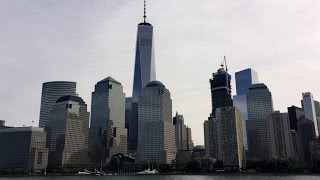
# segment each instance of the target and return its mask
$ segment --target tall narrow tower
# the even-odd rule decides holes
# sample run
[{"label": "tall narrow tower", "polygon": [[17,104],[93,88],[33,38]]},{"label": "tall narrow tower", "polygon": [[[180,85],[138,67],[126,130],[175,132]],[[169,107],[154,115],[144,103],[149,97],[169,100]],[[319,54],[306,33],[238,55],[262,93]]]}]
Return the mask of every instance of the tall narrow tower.
[{"label": "tall narrow tower", "polygon": [[144,11],[143,22],[138,24],[138,27],[136,45],[135,63],[134,76],[133,89],[132,100],[131,119],[129,125],[129,137],[128,146],[130,153],[134,153],[137,149],[138,127],[138,98],[142,88],[146,86],[150,82],[156,79],[155,64],[154,52],[153,31],[153,26],[146,21],[146,1],[144,1]]}]

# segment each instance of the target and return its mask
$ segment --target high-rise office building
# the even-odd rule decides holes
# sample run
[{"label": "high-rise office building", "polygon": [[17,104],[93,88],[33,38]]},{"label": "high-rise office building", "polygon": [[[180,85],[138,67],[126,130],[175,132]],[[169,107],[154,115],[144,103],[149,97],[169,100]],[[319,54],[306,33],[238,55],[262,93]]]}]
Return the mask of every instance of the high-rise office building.
[{"label": "high-rise office building", "polygon": [[257,84],[258,82],[258,73],[252,69],[249,68],[235,73],[237,95],[233,96],[233,103],[236,108],[241,112],[242,116],[242,117],[243,137],[245,150],[248,150],[247,137],[246,124],[246,120],[248,120],[247,107],[246,98],[246,94],[249,90],[249,87],[253,84]]},{"label": "high-rise office building", "polygon": [[318,124],[316,114],[315,105],[312,93],[308,92],[304,93],[302,93],[302,106],[305,114],[305,118],[312,120],[314,123],[315,132],[317,137],[319,136],[319,133],[318,126],[320,126],[320,124]]},{"label": "high-rise office building", "polygon": [[89,119],[89,113],[87,110],[87,106],[81,97],[68,95],[60,98],[57,100],[50,114],[50,119],[46,126],[46,130],[48,131],[49,141],[48,143],[49,147],[49,164],[54,165],[76,167],[82,167],[86,166],[89,162],[88,151],[88,141]]},{"label": "high-rise office building", "polygon": [[300,117],[304,116],[304,112],[303,109],[295,106],[292,106],[287,108],[288,109],[288,113],[290,124],[290,129],[295,130],[297,133],[297,122]]},{"label": "high-rise office building", "polygon": [[48,148],[46,148],[46,138],[47,134],[43,128],[31,127],[19,127],[15,128],[8,128],[0,129],[0,142],[1,146],[0,151],[0,168],[26,168],[30,170],[34,170],[34,172],[40,172],[47,167],[48,159]]},{"label": "high-rise office building", "polygon": [[211,95],[212,111],[210,116],[208,119],[208,124],[203,128],[208,128],[208,132],[206,137],[205,135],[205,142],[208,142],[208,146],[206,143],[206,148],[208,148],[210,157],[222,160],[222,155],[220,150],[218,149],[221,149],[221,141],[217,138],[220,138],[219,133],[220,135],[220,121],[216,122],[216,115],[217,113],[215,109],[229,106],[233,106],[233,102],[231,96],[231,76],[227,71],[227,66],[225,70],[224,65],[221,65],[221,66],[217,71],[216,73],[213,73],[213,77],[210,81]]},{"label": "high-rise office building", "polygon": [[264,160],[270,158],[269,137],[268,133],[267,118],[269,114],[274,112],[273,105],[272,97],[271,93],[265,84],[261,83],[259,84],[255,84],[251,85],[247,94],[247,101],[248,119],[246,122],[247,127],[248,149],[248,159],[259,159]]},{"label": "high-rise office building", "polygon": [[178,114],[178,112],[177,112],[175,117],[173,117],[173,124],[175,127],[175,134],[176,146],[178,151],[183,150],[192,150],[193,146],[193,143],[191,135],[191,129],[187,127],[184,123],[184,119],[183,115]]},{"label": "high-rise office building", "polygon": [[294,149],[292,149],[292,141],[291,137],[290,124],[289,120],[288,113],[280,113],[279,111],[275,111],[274,113],[269,114],[268,119],[268,126],[270,142],[270,149],[271,157],[277,159],[277,158],[282,159],[286,159],[294,156]]},{"label": "high-rise office building", "polygon": [[304,117],[301,117],[298,121],[297,125],[298,131],[297,135],[298,137],[298,152],[299,160],[306,162],[311,162],[310,149],[310,142],[314,140],[316,137],[314,121],[308,119]]},{"label": "high-rise office building", "polygon": [[128,130],[129,128],[130,121],[131,117],[132,103],[132,98],[130,97],[126,97],[125,100],[125,126]]},{"label": "high-rise office building", "polygon": [[42,90],[41,103],[40,112],[39,127],[40,127],[44,128],[47,122],[49,121],[50,117],[50,112],[58,99],[63,96],[70,95],[76,95],[76,82],[59,81],[55,81],[53,82],[49,82],[43,83]]},{"label": "high-rise office building", "polygon": [[151,24],[146,21],[146,6],[144,3],[144,21],[138,24],[137,38],[136,43],[135,63],[134,74],[133,91],[132,98],[132,102],[131,117],[129,129],[129,143],[128,148],[131,153],[135,153],[137,148],[138,128],[138,98],[142,88],[146,86],[150,82],[156,79],[156,73],[154,51],[153,28]]},{"label": "high-rise office building", "polygon": [[[91,114],[91,118],[89,136],[89,148],[91,160],[94,164],[106,163],[116,150],[110,150],[111,147],[120,151],[117,153],[127,153],[127,149],[122,146],[127,147],[126,142],[121,141],[127,141],[127,134],[125,128],[125,95],[123,91],[123,87],[121,83],[111,77],[108,77],[98,82],[95,86],[95,90],[92,94]],[[121,146],[121,147],[114,147],[116,146]]]},{"label": "high-rise office building", "polygon": [[0,120],[0,128],[4,128],[5,126],[5,121],[4,120]]},{"label": "high-rise office building", "polygon": [[213,77],[210,81],[211,93],[212,111],[213,118],[215,114],[215,109],[217,108],[229,106],[233,106],[233,103],[231,95],[231,76],[227,71],[227,67],[226,70],[222,64],[221,66],[216,73],[213,73]]},{"label": "high-rise office building", "polygon": [[318,125],[319,128],[320,125],[320,105],[319,101],[314,100],[316,101],[314,101],[315,109],[316,117]]},{"label": "high-rise office building", "polygon": [[138,136],[137,161],[141,163],[154,162],[160,164],[171,164],[175,160],[176,154],[175,131],[174,126],[172,122],[172,102],[169,91],[161,82],[157,81],[152,81],[144,88],[142,90],[139,96],[139,103],[138,110],[139,108]]},{"label": "high-rise office building", "polygon": [[193,150],[194,146],[194,144],[192,138],[191,127],[190,129],[187,125],[186,129],[187,137],[187,150]]},{"label": "high-rise office building", "polygon": [[237,108],[233,107],[223,107],[218,111],[216,115],[217,119],[216,122],[219,122],[220,130],[217,139],[221,141],[221,145],[218,150],[221,154],[224,167],[234,170],[239,170],[245,166],[245,155],[243,143],[243,138],[241,114]]},{"label": "high-rise office building", "polygon": [[236,89],[237,95],[242,95],[246,94],[249,90],[249,89],[252,84],[256,84],[259,82],[258,77],[258,73],[254,70],[250,68],[244,70],[236,72],[235,75],[236,85]]}]

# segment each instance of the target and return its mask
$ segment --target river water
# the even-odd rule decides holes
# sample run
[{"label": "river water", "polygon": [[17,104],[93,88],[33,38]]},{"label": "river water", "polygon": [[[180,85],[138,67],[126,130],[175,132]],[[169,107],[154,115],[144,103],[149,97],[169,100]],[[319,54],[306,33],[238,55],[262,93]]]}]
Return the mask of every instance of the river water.
[{"label": "river water", "polygon": [[277,176],[275,175],[163,175],[159,176],[71,176],[39,177],[0,177],[0,180],[320,180],[320,176],[316,176],[312,175],[308,176],[304,175],[300,176],[301,175],[288,175],[290,176],[282,175]]}]

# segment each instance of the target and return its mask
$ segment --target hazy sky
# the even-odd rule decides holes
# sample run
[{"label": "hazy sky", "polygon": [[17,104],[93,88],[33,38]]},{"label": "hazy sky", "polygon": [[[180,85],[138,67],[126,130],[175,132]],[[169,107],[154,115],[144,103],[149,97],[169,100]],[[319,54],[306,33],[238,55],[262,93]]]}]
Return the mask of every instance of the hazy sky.
[{"label": "hazy sky", "polygon": [[[311,91],[316,99],[320,100],[320,0],[248,0],[244,1],[234,0],[148,0],[147,5],[148,22],[154,26],[156,69],[157,78],[170,90],[173,102],[173,112],[177,111],[184,115],[186,124],[191,127],[195,144],[203,144],[203,123],[209,115],[211,110],[209,79],[218,68],[225,54],[227,57],[229,70],[233,79],[233,93],[235,95],[234,72],[250,67],[258,71],[260,81],[266,84],[272,92],[275,109],[283,111],[292,104],[300,106],[301,92]],[[6,124],[11,126],[38,125],[42,83],[47,81],[66,80],[77,82],[77,91],[88,105],[90,112],[91,96],[95,83],[110,75],[122,83],[127,96],[131,96],[133,79],[135,45],[137,25],[142,21],[143,11],[143,0],[28,0],[0,0],[0,119],[6,120]]]}]

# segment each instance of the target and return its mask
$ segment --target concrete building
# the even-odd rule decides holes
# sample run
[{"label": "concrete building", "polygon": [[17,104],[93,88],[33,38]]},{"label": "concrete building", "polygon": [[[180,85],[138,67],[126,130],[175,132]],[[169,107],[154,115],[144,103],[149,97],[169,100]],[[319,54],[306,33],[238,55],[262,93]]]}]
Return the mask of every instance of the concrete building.
[{"label": "concrete building", "polygon": [[220,135],[221,145],[219,150],[217,151],[221,152],[222,158],[223,164],[225,168],[230,169],[236,170],[245,167],[245,155],[243,142],[242,121],[241,113],[237,108],[233,107],[222,107],[224,108],[219,108],[219,112],[217,112],[217,121],[219,121],[220,129]]},{"label": "concrete building", "polygon": [[[156,79],[156,72],[154,50],[153,27],[151,24],[146,21],[146,11],[144,11],[144,17],[143,15],[144,21],[138,24],[136,44],[135,64],[134,71],[133,91],[132,98],[132,112],[129,130],[129,145],[128,147],[131,154],[135,155],[137,149],[138,137],[138,99],[142,88],[143,88],[150,82]],[[146,3],[145,6],[146,7]]]},{"label": "concrete building", "polygon": [[270,142],[270,154],[272,158],[279,159],[287,159],[295,156],[292,147],[292,141],[291,137],[290,124],[289,120],[288,113],[280,113],[279,111],[275,111],[274,113],[269,114],[267,121],[268,121],[268,126]]},{"label": "concrete building", "polygon": [[194,148],[194,144],[192,138],[191,128],[187,127],[186,126],[187,138],[187,150],[192,150]]},{"label": "concrete building", "polygon": [[247,94],[247,101],[248,119],[246,123],[247,127],[248,145],[248,154],[247,159],[256,159],[265,160],[270,158],[270,150],[269,143],[270,145],[269,136],[269,132],[267,122],[267,118],[269,114],[274,112],[273,105],[272,97],[271,93],[265,84],[261,83],[262,84],[257,84],[251,85]]},{"label": "concrete building", "polygon": [[248,69],[243,70],[235,73],[237,95],[233,96],[233,103],[236,108],[241,112],[242,118],[243,137],[245,150],[248,150],[247,137],[246,124],[246,120],[248,120],[247,104],[246,99],[246,94],[249,90],[249,88],[252,84],[256,84],[259,83],[258,77],[258,73],[249,67]]},{"label": "concrete building", "polygon": [[319,133],[318,126],[320,126],[320,124],[318,124],[316,114],[315,105],[312,93],[308,92],[304,93],[302,93],[302,107],[304,111],[305,115],[305,118],[312,120],[314,123],[315,132],[317,137],[319,136]]},{"label": "concrete building", "polygon": [[147,163],[170,164],[174,162],[176,155],[175,130],[174,126],[172,123],[172,102],[169,91],[161,82],[157,81],[153,81],[148,83],[146,87],[142,89],[139,98],[139,103],[138,110],[139,115],[138,128],[138,139],[137,158],[137,162],[142,163]]},{"label": "concrete building", "polygon": [[49,121],[50,117],[50,113],[53,107],[58,99],[63,96],[70,95],[77,95],[76,92],[76,82],[60,81],[52,81],[54,82],[49,82],[43,83],[42,88],[41,104],[40,108],[40,112],[39,127],[40,127],[44,128],[47,122]]},{"label": "concrete building", "polygon": [[316,117],[318,125],[319,128],[320,125],[320,105],[319,101],[314,100],[315,109]]},{"label": "concrete building", "polygon": [[90,127],[89,144],[90,155],[92,162],[96,164],[104,163],[108,163],[113,154],[120,153],[127,154],[127,129],[125,129],[125,95],[123,91],[123,87],[121,83],[111,77],[108,77],[98,82],[95,86],[95,90],[92,94],[91,117]]},{"label": "concrete building", "polygon": [[39,172],[47,167],[48,159],[48,150],[46,147],[46,137],[47,133],[45,132],[43,128],[29,127],[19,127],[13,128],[0,129],[0,142],[1,146],[0,151],[0,168],[25,168],[31,171],[35,172]]},{"label": "concrete building", "polygon": [[292,129],[296,131],[297,133],[297,123],[298,119],[302,117],[303,115],[304,117],[304,113],[303,109],[295,106],[293,106],[286,108],[288,109],[288,113],[290,124],[290,129]]},{"label": "concrete building", "polygon": [[87,110],[87,106],[81,97],[68,95],[58,99],[51,112],[51,116],[49,121],[46,126],[46,130],[48,131],[49,140],[48,143],[50,152],[49,155],[49,164],[56,166],[79,167],[85,167],[89,163],[88,150],[88,141],[89,119],[89,113]]},{"label": "concrete building", "polygon": [[309,163],[311,163],[310,146],[309,142],[315,139],[316,137],[316,135],[314,125],[314,121],[303,117],[301,117],[298,121],[297,127],[298,129],[298,144],[299,142],[298,149],[299,147],[298,152],[299,160]]}]

